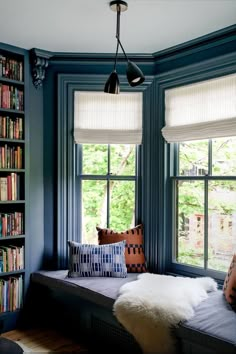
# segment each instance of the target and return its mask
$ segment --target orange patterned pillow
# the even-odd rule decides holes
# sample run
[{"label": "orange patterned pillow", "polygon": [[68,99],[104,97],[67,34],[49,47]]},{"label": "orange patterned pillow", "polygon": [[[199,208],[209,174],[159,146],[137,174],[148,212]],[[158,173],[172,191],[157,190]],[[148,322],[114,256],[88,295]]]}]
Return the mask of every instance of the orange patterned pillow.
[{"label": "orange patterned pillow", "polygon": [[146,262],[144,253],[143,248],[143,225],[141,224],[133,228],[125,231],[119,232],[109,229],[97,227],[98,235],[98,242],[100,245],[113,243],[122,241],[126,240],[125,256],[126,262],[127,272],[132,273],[141,273],[147,271],[146,266]]},{"label": "orange patterned pillow", "polygon": [[230,303],[236,311],[236,252],[233,256],[228,272],[225,278],[223,289],[223,292],[228,303]]}]

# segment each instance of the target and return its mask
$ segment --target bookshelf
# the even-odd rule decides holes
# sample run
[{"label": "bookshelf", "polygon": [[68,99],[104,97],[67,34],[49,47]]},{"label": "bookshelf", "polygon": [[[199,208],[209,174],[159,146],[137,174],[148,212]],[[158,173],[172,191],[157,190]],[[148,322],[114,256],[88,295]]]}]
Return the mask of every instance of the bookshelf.
[{"label": "bookshelf", "polygon": [[25,153],[26,153],[25,134],[25,55],[13,50],[9,50],[0,47],[0,325],[5,329],[11,329],[10,323],[16,322],[16,319],[23,305],[25,281],[25,255],[26,237],[25,233],[26,217],[26,202]]}]

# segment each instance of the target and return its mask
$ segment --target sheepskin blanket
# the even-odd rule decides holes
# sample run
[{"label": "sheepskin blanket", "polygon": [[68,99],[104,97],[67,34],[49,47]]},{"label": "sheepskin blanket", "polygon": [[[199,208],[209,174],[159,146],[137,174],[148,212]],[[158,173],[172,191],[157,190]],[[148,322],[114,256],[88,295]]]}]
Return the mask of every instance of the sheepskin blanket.
[{"label": "sheepskin blanket", "polygon": [[208,297],[208,292],[217,290],[217,283],[211,278],[207,277],[195,278],[167,276],[149,273],[144,273],[139,275],[137,280],[127,283],[120,288],[119,294],[113,306],[114,313],[119,322],[132,334],[142,349],[143,353],[167,354],[172,354],[176,353],[176,340],[173,329],[177,327],[180,322],[191,318],[194,314],[194,309],[200,302]]}]

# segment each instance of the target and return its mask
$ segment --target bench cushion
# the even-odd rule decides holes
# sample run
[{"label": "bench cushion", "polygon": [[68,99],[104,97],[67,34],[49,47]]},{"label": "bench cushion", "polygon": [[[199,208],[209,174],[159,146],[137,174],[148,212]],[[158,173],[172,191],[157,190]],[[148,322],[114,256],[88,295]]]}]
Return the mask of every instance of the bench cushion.
[{"label": "bench cushion", "polygon": [[195,315],[189,320],[181,324],[179,329],[177,331],[178,337],[188,342],[195,343],[205,348],[209,348],[214,350],[214,352],[225,353],[236,353],[236,314],[226,300],[221,290],[219,290],[210,294],[208,298],[201,303],[195,310]]},{"label": "bench cushion", "polygon": [[58,288],[62,290],[81,297],[98,305],[112,309],[114,302],[118,295],[118,292],[121,286],[126,283],[137,279],[138,273],[133,273],[127,274],[126,278],[97,277],[93,277],[85,278],[81,277],[75,278],[68,278],[68,270],[47,271],[43,271],[33,272],[30,279],[34,282],[39,283],[53,289]]}]

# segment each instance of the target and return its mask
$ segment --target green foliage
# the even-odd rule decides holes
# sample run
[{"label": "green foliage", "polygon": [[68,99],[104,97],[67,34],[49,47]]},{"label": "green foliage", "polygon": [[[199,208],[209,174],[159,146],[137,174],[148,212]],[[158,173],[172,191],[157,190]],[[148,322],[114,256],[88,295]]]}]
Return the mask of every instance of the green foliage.
[{"label": "green foliage", "polygon": [[135,193],[135,183],[132,181],[118,181],[120,182],[115,182],[115,186],[113,190],[111,199],[110,218],[110,227],[118,231],[122,231],[128,229],[131,225],[134,219]]},{"label": "green foliage", "polygon": [[82,182],[82,194],[83,198],[82,203],[83,213],[82,211],[83,218],[82,222],[83,228],[83,238],[89,243],[94,243],[96,236],[96,225],[101,225],[101,218],[102,206],[104,198],[104,193],[106,189],[106,182],[104,181],[87,180]]},{"label": "green foliage", "polygon": [[135,145],[129,145],[120,144],[116,145],[112,145],[110,146],[111,154],[111,170],[110,172],[114,175],[119,175],[134,176],[135,174]]},{"label": "green foliage", "polygon": [[107,174],[108,154],[108,147],[109,146],[100,144],[98,145],[84,144],[83,147],[83,168],[82,173],[85,174],[105,175]]},{"label": "green foliage", "polygon": [[[179,171],[180,175],[200,175],[204,174],[208,172],[208,142],[205,140],[201,141],[197,141],[181,143],[179,146]],[[203,172],[203,169],[205,173],[200,173]]]}]

